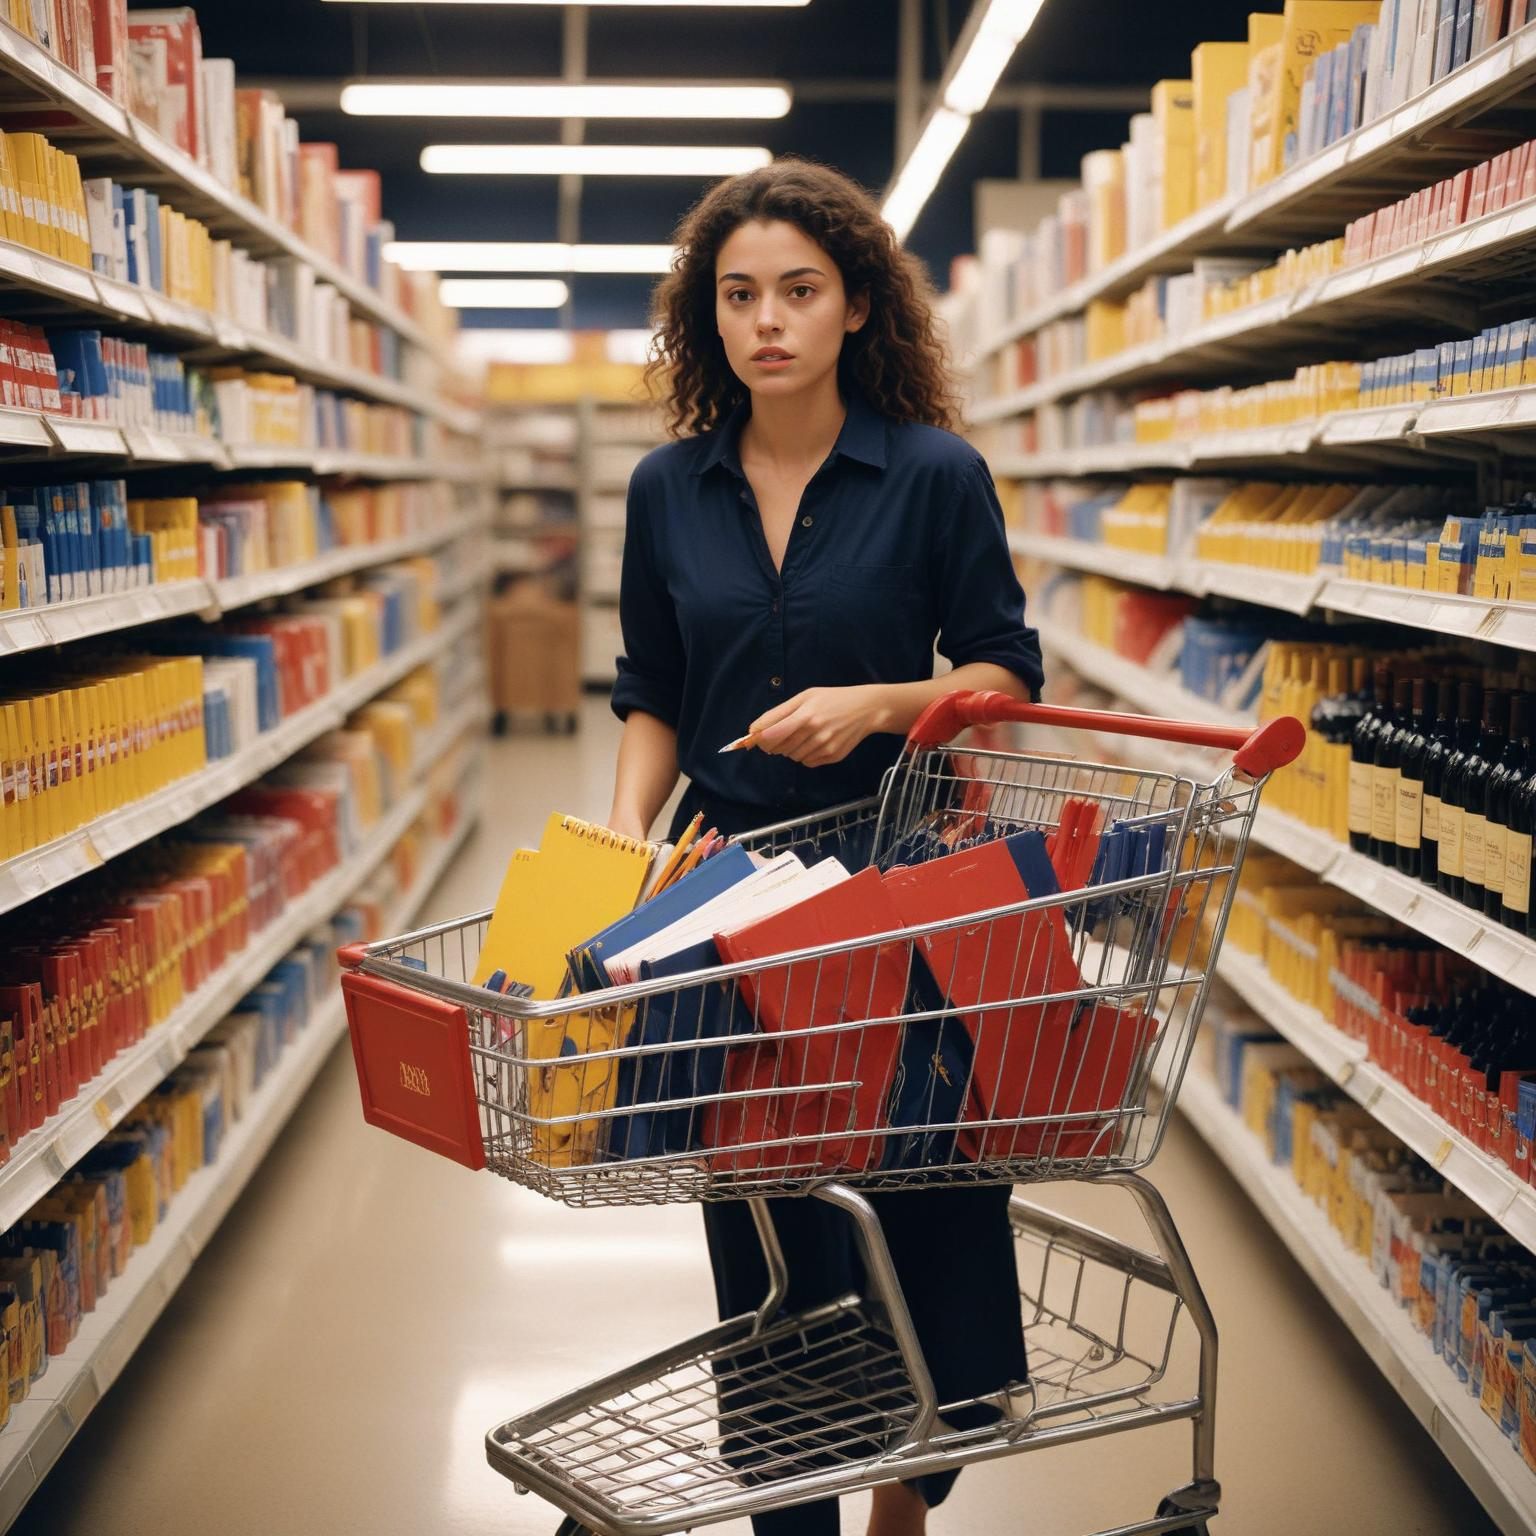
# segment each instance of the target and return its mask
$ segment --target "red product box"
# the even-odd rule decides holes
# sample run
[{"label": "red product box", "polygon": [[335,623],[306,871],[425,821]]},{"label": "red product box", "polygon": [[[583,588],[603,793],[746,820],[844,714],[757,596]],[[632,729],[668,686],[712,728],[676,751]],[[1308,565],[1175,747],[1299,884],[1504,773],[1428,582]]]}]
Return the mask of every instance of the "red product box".
[{"label": "red product box", "polygon": [[199,156],[199,95],[201,87],[202,42],[194,11],[189,6],[168,9],[129,12],[127,19],[128,54],[134,75],[131,91],[131,109],[158,132],[195,159]]},{"label": "red product box", "polygon": [[1506,151],[1493,158],[1490,164],[1489,184],[1485,202],[1485,213],[1491,213],[1502,210],[1507,200],[1507,187],[1512,151]]},{"label": "red product box", "polygon": [[1472,169],[1470,191],[1465,215],[1466,221],[1474,221],[1482,216],[1486,209],[1487,194],[1491,171],[1491,164],[1485,160]]},{"label": "red product box", "polygon": [[95,82],[100,89],[120,105],[128,104],[128,24],[126,0],[90,0],[92,15],[92,38],[95,60]]},{"label": "red product box", "polygon": [[1518,174],[1518,190],[1511,193],[1509,202],[1522,201],[1536,194],[1536,141],[1527,141],[1518,148],[1516,163],[1516,170]]}]

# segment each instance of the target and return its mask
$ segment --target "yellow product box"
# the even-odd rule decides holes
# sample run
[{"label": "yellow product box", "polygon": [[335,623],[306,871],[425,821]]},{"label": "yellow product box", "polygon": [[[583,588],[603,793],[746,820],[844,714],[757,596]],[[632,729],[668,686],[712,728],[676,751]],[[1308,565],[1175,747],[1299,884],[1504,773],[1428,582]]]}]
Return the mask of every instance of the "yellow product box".
[{"label": "yellow product box", "polygon": [[1190,59],[1195,129],[1195,204],[1198,209],[1223,198],[1226,190],[1227,156],[1226,126],[1228,97],[1247,84],[1249,48],[1246,42],[1203,42],[1195,48]]},{"label": "yellow product box", "polygon": [[1126,349],[1126,305],[1115,301],[1098,299],[1089,303],[1085,314],[1086,352],[1088,360],[1094,361],[1110,357]]},{"label": "yellow product box", "polygon": [[1158,129],[1162,153],[1162,199],[1160,227],[1166,231],[1190,216],[1195,208],[1195,124],[1193,86],[1190,80],[1163,80],[1154,85],[1151,95],[1151,112]]},{"label": "yellow product box", "polygon": [[1102,270],[1123,255],[1126,249],[1126,196],[1124,155],[1117,148],[1090,152],[1081,162],[1082,182],[1089,201],[1087,269],[1091,272]]}]

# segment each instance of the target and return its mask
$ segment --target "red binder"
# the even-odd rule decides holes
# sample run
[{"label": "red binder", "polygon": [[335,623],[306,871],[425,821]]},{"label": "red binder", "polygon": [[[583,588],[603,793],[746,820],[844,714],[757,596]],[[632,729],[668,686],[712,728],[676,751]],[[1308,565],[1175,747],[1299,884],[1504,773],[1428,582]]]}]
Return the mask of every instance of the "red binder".
[{"label": "red binder", "polygon": [[469,1046],[467,1018],[463,1008],[398,986],[382,979],[347,969],[340,978],[366,1122],[472,1169],[484,1169],[485,1159]]},{"label": "red binder", "polygon": [[[782,1167],[786,1149],[797,1166],[813,1155],[816,1166],[829,1171],[858,1170],[879,1164],[884,1143],[880,1136],[848,1134],[882,1129],[899,1053],[911,954],[910,943],[902,941],[748,973],[738,984],[761,1029],[770,1034],[815,1027],[828,1033],[795,1036],[757,1048],[764,1060],[771,1050],[776,1076],[767,1084],[780,1090],[769,1100],[726,1102],[706,1118],[705,1140],[720,1148],[763,1137],[749,1134],[755,1114],[765,1113],[790,1129],[778,1133],[815,1137],[814,1146],[744,1153],[729,1162],[733,1168]],[[869,869],[792,907],[715,939],[726,964],[762,960],[790,951],[874,936],[901,928],[901,917],[886,895],[878,871]],[[836,1095],[813,1085],[855,1081],[850,1107],[827,1102]],[[753,1073],[760,1082],[766,1069],[760,1062],[743,1066],[728,1061],[727,1074]],[[897,1022],[834,1031],[834,1026],[883,1017]]]},{"label": "red binder", "polygon": [[[1070,992],[1083,986],[1059,909],[975,922],[922,937],[918,942],[933,979],[952,1004],[972,1011],[963,1016],[974,1047],[973,1075],[964,1118],[1004,1119],[1047,1117],[1064,1111],[1076,1080],[1071,1026],[1075,1004],[1070,999],[1044,1004],[1021,1000],[1053,992]],[[884,884],[905,925],[915,925],[956,918],[1024,901],[1032,895],[1006,839],[889,872]],[[998,1126],[978,1137],[960,1138],[966,1154],[981,1157],[1035,1156],[1052,1150],[1063,1127],[1044,1120],[1039,1124]]]}]

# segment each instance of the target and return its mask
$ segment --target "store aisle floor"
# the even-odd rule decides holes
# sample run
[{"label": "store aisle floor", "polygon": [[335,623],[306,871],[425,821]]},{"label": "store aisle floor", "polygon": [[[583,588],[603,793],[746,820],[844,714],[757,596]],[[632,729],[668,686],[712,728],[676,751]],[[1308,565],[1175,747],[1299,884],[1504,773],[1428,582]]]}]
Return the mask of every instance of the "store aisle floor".
[{"label": "store aisle floor", "polygon": [[[693,1207],[571,1212],[486,1175],[473,1176],[362,1124],[349,1054],[343,1044],[147,1340],[14,1527],[25,1536],[59,1533],[382,1536],[549,1536],[558,1516],[487,1468],[481,1442],[487,1427],[519,1410],[709,1323],[711,1296],[698,1215]],[[1243,1195],[1190,1131],[1176,1123],[1154,1172],[1182,1228],[1223,1330],[1218,1468],[1227,1492],[1219,1531],[1241,1536],[1486,1536],[1495,1529]],[[1178,1425],[970,1469],[930,1528],[939,1536],[1073,1536],[1146,1513],[1187,1471],[1188,1429]],[[607,810],[615,725],[594,702],[578,738],[519,737],[493,746],[486,778],[486,820],[424,916],[441,919],[490,903],[509,849],[536,832],[551,805],[600,818]],[[1044,1197],[1129,1236],[1138,1224],[1113,1192],[1054,1187]],[[848,1501],[844,1531],[862,1531],[866,1499]]]}]

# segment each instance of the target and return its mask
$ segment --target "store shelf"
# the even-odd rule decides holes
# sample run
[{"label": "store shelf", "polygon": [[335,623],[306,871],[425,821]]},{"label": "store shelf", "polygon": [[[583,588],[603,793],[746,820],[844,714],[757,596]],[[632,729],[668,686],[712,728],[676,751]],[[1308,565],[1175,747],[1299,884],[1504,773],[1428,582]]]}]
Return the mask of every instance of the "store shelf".
[{"label": "store shelf", "polygon": [[1526,650],[1536,650],[1536,604],[1415,590],[1333,576],[1327,567],[1306,575],[1263,568],[1152,556],[1085,541],[1039,534],[1017,528],[1008,530],[1010,548],[1017,553],[1158,590],[1176,590],[1199,596],[1222,596],[1299,615],[1316,609]]},{"label": "store shelf", "polygon": [[365,880],[420,814],[426,802],[425,789],[416,784],[384,816],[355,853],[315,883],[183,1002],[166,1021],[117,1057],[44,1125],[20,1139],[0,1171],[0,1232],[7,1229],[100,1140],[175,1066],[215,1023],[221,1019],[318,923],[325,922]]},{"label": "store shelf", "polygon": [[254,360],[294,373],[310,382],[433,415],[460,432],[472,433],[478,429],[478,417],[420,388],[309,352],[284,336],[251,329],[151,290],[112,279],[10,241],[0,240],[0,289],[23,293],[34,310],[40,306],[74,321],[113,319],[135,328],[147,327],[198,347],[200,361]]},{"label": "store shelf", "polygon": [[1180,571],[1174,562],[1162,557],[1076,539],[1035,533],[1023,529],[1009,528],[1008,533],[1009,548],[1015,553],[1095,574],[1100,574],[1160,590],[1167,590],[1179,586]]},{"label": "store shelf", "polygon": [[[1227,233],[1267,241],[1282,249],[1315,235],[1337,234],[1347,221],[1489,156],[1490,133],[1510,146],[1529,136],[1529,107],[1536,88],[1536,28],[1527,25],[1391,112],[1347,136],[1240,200],[1229,212]],[[1458,141],[1457,130],[1474,122],[1481,132]]]},{"label": "store shelf", "polygon": [[243,751],[170,784],[153,795],[112,812],[52,842],[0,863],[0,912],[9,911],[75,879],[246,786],[327,731],[341,726],[348,714],[418,666],[445,652],[465,636],[477,617],[472,606],[335,689],[330,695],[291,715],[273,730],[265,733]]},{"label": "store shelf", "polygon": [[1351,1039],[1314,1008],[1299,1002],[1277,984],[1255,958],[1229,948],[1225,948],[1218,963],[1219,974],[1265,1022],[1272,1026],[1366,1110],[1527,1247],[1536,1248],[1536,1189],[1447,1125],[1401,1083],[1367,1059],[1364,1043]]},{"label": "store shelf", "polygon": [[[25,1401],[12,1407],[10,1422],[0,1434],[0,1530],[10,1525],[136,1350],[251,1177],[345,1031],[345,1016],[339,989],[333,989],[248,1103],[243,1117],[226,1132],[218,1161],[192,1174],[148,1244],[135,1249],[127,1269],[88,1316],[68,1350],[52,1361]],[[428,858],[419,877],[391,914],[390,929],[396,933],[411,924],[475,823],[471,809]],[[346,903],[345,890],[330,911]]]},{"label": "store shelf", "polygon": [[228,467],[238,470],[273,469],[308,470],[318,475],[350,476],[382,480],[438,480],[473,482],[483,479],[484,470],[478,463],[419,458],[412,455],[395,456],[312,447],[264,444],[231,444],[226,446]]},{"label": "store shelf", "polygon": [[1046,621],[1040,632],[1041,644],[1049,655],[1067,664],[1080,676],[1107,689],[1146,712],[1168,718],[1192,720],[1226,726],[1257,725],[1254,720],[1184,690],[1172,676],[1161,675],[1075,633],[1061,633]]},{"label": "store shelf", "polygon": [[[1118,352],[975,407],[971,418],[978,423],[1003,419],[1096,389],[1129,387],[1166,379],[1185,383],[1204,377],[1273,369],[1277,357],[1290,352],[1311,354],[1336,344],[1340,335],[1379,330],[1402,318],[1403,310],[1418,300],[1449,327],[1476,330],[1476,283],[1490,278],[1508,280],[1525,264],[1535,264],[1531,254],[1536,235],[1536,198],[1374,259],[1329,274],[1304,287],[1216,317],[1192,330]],[[1459,298],[1449,284],[1463,285]]]},{"label": "store shelf", "polygon": [[1343,846],[1322,876],[1327,882],[1345,890],[1377,910],[1471,959],[1475,964],[1519,990],[1536,997],[1536,943],[1410,877]]},{"label": "store shelf", "polygon": [[988,355],[1062,317],[1085,308],[1093,299],[1119,296],[1136,288],[1150,274],[1187,269],[1195,257],[1234,247],[1225,230],[1235,206],[1231,200],[1222,200],[1199,211],[1139,249],[1129,253],[1004,326],[982,354]]},{"label": "store shelf", "polygon": [[216,235],[227,236],[258,255],[279,254],[297,257],[315,270],[316,276],[339,290],[356,310],[396,331],[402,338],[431,352],[432,343],[408,315],[305,243],[253,203],[222,185],[205,169],[8,24],[0,22],[0,69],[7,77],[6,106],[12,110],[64,108],[64,114],[47,128],[49,141],[81,157],[88,171],[99,165],[114,175],[161,192],[179,212],[206,222]]},{"label": "store shelf", "polygon": [[[1476,964],[1521,991],[1536,997],[1536,943],[1412,878],[1353,851],[1322,832],[1276,811],[1261,807],[1252,834],[1257,843],[1283,855],[1384,914],[1470,958]],[[1041,630],[1042,645],[1050,657],[1144,711],[1168,717],[1208,720],[1224,724],[1243,723],[1227,712],[1180,689],[1174,681],[1075,635],[1056,633],[1049,624]]]},{"label": "store shelf", "polygon": [[448,544],[488,524],[483,514],[478,513],[399,539],[339,549],[308,562],[215,581],[197,579],[164,583],[122,594],[109,594],[32,609],[0,611],[0,656],[136,627],[170,617],[199,612],[209,618],[267,598],[290,594],[353,571],[381,565]]},{"label": "store shelf", "polygon": [[1268,1162],[1262,1145],[1221,1097],[1210,1074],[1192,1067],[1182,1083],[1178,1106],[1272,1226],[1296,1260],[1432,1438],[1505,1536],[1524,1536],[1536,1528],[1536,1481],[1516,1448],[1482,1412],[1480,1407],[1358,1257],[1347,1250],[1321,1213],[1306,1200],[1287,1172]]}]

